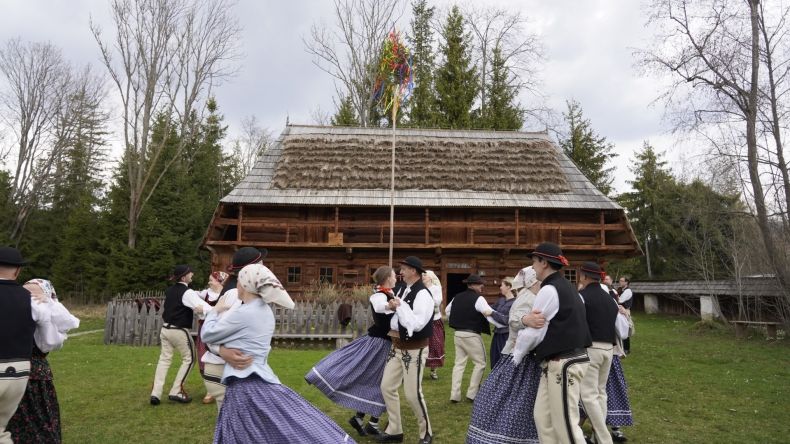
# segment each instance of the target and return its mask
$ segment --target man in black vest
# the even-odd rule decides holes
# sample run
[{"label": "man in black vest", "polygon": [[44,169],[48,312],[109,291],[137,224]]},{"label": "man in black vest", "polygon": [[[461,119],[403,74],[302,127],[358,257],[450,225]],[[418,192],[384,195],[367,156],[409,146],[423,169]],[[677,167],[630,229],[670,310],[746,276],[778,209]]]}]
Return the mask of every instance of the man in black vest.
[{"label": "man in black vest", "polygon": [[381,384],[381,389],[388,415],[388,425],[385,431],[376,437],[378,442],[403,442],[403,436],[398,389],[403,384],[405,396],[418,420],[420,444],[428,444],[432,442],[432,431],[427,409],[422,390],[421,384],[428,352],[428,343],[432,333],[432,319],[434,311],[434,302],[432,296],[422,282],[422,275],[425,271],[419,258],[412,255],[401,261],[401,273],[405,285],[396,292],[395,312],[391,319],[389,335],[393,343],[386,364]]},{"label": "man in black vest", "polygon": [[[622,276],[619,280],[620,287],[619,298],[619,304],[629,311],[629,316],[632,307],[633,301],[633,291],[629,288],[630,284],[630,278],[627,276]],[[630,337],[623,340],[623,348],[626,355],[630,354]]]},{"label": "man in black vest", "polygon": [[584,299],[587,323],[589,328],[592,344],[587,349],[590,362],[583,379],[580,392],[583,406],[592,426],[597,443],[613,443],[606,425],[607,405],[607,397],[606,386],[612,361],[613,349],[617,339],[616,324],[618,312],[618,306],[611,296],[603,288],[600,283],[602,271],[599,265],[593,262],[585,262],[580,269],[580,277],[579,282],[583,288],[580,293]]},{"label": "man in black vest", "polygon": [[5,430],[8,422],[15,412],[25,392],[29,376],[31,355],[33,347],[36,324],[30,292],[16,282],[22,266],[27,264],[17,249],[10,247],[0,247],[0,443],[9,444],[13,443],[11,434]]},{"label": "man in black vest", "polygon": [[184,391],[184,383],[195,361],[195,353],[194,342],[190,333],[195,313],[206,314],[213,308],[200,297],[198,293],[188,288],[194,274],[188,265],[176,265],[171,278],[176,283],[166,290],[163,314],[163,325],[160,332],[161,351],[155,374],[150,400],[151,405],[159,405],[167,373],[175,350],[181,355],[182,362],[168,396],[169,400],[181,403],[190,403],[192,398]]},{"label": "man in black vest", "polygon": [[528,320],[530,314],[521,319],[528,327],[518,339],[525,341],[525,350],[532,350],[543,368],[534,411],[534,418],[540,441],[544,443],[571,443],[584,444],[585,440],[579,421],[578,407],[581,383],[589,362],[586,349],[591,344],[591,340],[583,301],[576,288],[558,271],[569,264],[558,245],[544,241],[530,254],[537,277],[542,282],[533,307],[533,312],[539,312],[544,320],[537,325]]},{"label": "man in black vest", "polygon": [[455,295],[445,311],[449,318],[450,327],[454,329],[455,359],[452,376],[450,401],[456,403],[460,401],[462,380],[468,358],[471,358],[474,365],[466,397],[473,402],[479,389],[486,365],[486,351],[481,335],[483,333],[490,335],[490,329],[489,324],[485,317],[490,316],[493,310],[482,295],[484,280],[478,274],[471,274],[463,281],[469,289]]}]

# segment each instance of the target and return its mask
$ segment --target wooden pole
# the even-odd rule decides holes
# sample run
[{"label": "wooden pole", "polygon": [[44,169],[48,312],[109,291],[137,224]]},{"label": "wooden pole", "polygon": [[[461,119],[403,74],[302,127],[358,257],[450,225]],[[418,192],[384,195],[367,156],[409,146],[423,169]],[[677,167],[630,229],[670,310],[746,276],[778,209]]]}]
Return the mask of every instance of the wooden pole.
[{"label": "wooden pole", "polygon": [[389,266],[392,267],[393,261],[394,229],[394,200],[395,178],[395,146],[396,130],[397,100],[397,96],[393,100],[392,123],[391,157],[391,182],[390,205],[390,225],[389,248]]}]

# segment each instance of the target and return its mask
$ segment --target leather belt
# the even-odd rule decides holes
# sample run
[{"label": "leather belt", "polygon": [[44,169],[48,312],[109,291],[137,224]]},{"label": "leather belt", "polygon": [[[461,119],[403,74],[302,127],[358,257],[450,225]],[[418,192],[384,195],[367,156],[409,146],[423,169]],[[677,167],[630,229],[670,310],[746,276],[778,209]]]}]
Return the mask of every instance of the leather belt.
[{"label": "leather belt", "polygon": [[572,350],[566,351],[550,357],[546,360],[557,361],[562,359],[566,359],[583,356],[587,356],[587,352],[586,348],[577,348]]},{"label": "leather belt", "polygon": [[170,329],[185,329],[189,327],[181,327],[168,323],[164,323],[163,326],[163,328]]},{"label": "leather belt", "polygon": [[399,349],[408,350],[420,349],[428,346],[429,342],[428,338],[413,340],[408,340],[408,341],[398,338],[393,337],[392,342],[394,347]]}]

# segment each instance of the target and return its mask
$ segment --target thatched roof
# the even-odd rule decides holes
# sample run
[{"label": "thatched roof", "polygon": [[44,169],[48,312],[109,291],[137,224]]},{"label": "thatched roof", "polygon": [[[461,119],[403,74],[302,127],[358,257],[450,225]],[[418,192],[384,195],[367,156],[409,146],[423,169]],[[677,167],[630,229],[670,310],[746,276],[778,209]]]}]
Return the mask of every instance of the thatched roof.
[{"label": "thatched roof", "polygon": [[[622,210],[619,206],[597,190],[551,140],[543,133],[483,131],[398,129],[396,133],[396,183],[395,204],[401,206],[438,207],[580,208]],[[264,153],[244,180],[221,201],[227,203],[340,206],[389,206],[392,129],[306,126],[291,125],[286,128],[275,144]]]}]

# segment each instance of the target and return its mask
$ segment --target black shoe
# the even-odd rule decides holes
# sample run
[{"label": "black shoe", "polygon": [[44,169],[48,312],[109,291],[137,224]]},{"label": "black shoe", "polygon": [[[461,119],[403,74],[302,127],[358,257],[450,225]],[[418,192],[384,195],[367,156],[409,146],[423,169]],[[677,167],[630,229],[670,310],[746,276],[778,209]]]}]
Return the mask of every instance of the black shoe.
[{"label": "black shoe", "polygon": [[474,399],[467,397],[466,396],[466,400],[471,403],[474,403]]},{"label": "black shoe", "polygon": [[364,430],[368,435],[375,436],[379,435],[381,432],[378,428],[377,426],[373,426],[369,421],[365,426]]},{"label": "black shoe", "polygon": [[450,402],[456,404],[460,402],[457,400],[451,399]]},{"label": "black shoe", "polygon": [[420,440],[418,444],[431,444],[432,442],[432,436],[430,435],[426,435],[425,437]]},{"label": "black shoe", "polygon": [[168,398],[171,402],[172,401],[180,403],[189,403],[193,400],[190,396],[185,393],[180,393],[177,395],[169,395]]},{"label": "black shoe", "polygon": [[348,423],[361,435],[359,436],[366,436],[367,434],[365,430],[362,425],[362,421],[359,417],[354,416],[349,419]]},{"label": "black shoe", "polygon": [[155,396],[151,396],[150,399],[150,404],[155,406],[160,404],[160,400],[159,398]]},{"label": "black shoe", "polygon": [[403,442],[403,434],[390,435],[385,432],[381,432],[380,434],[375,437],[376,441],[383,443],[399,443]]},{"label": "black shoe", "polygon": [[611,433],[612,440],[615,442],[625,442],[628,440],[627,439],[623,433],[619,429],[617,430],[612,430]]}]

